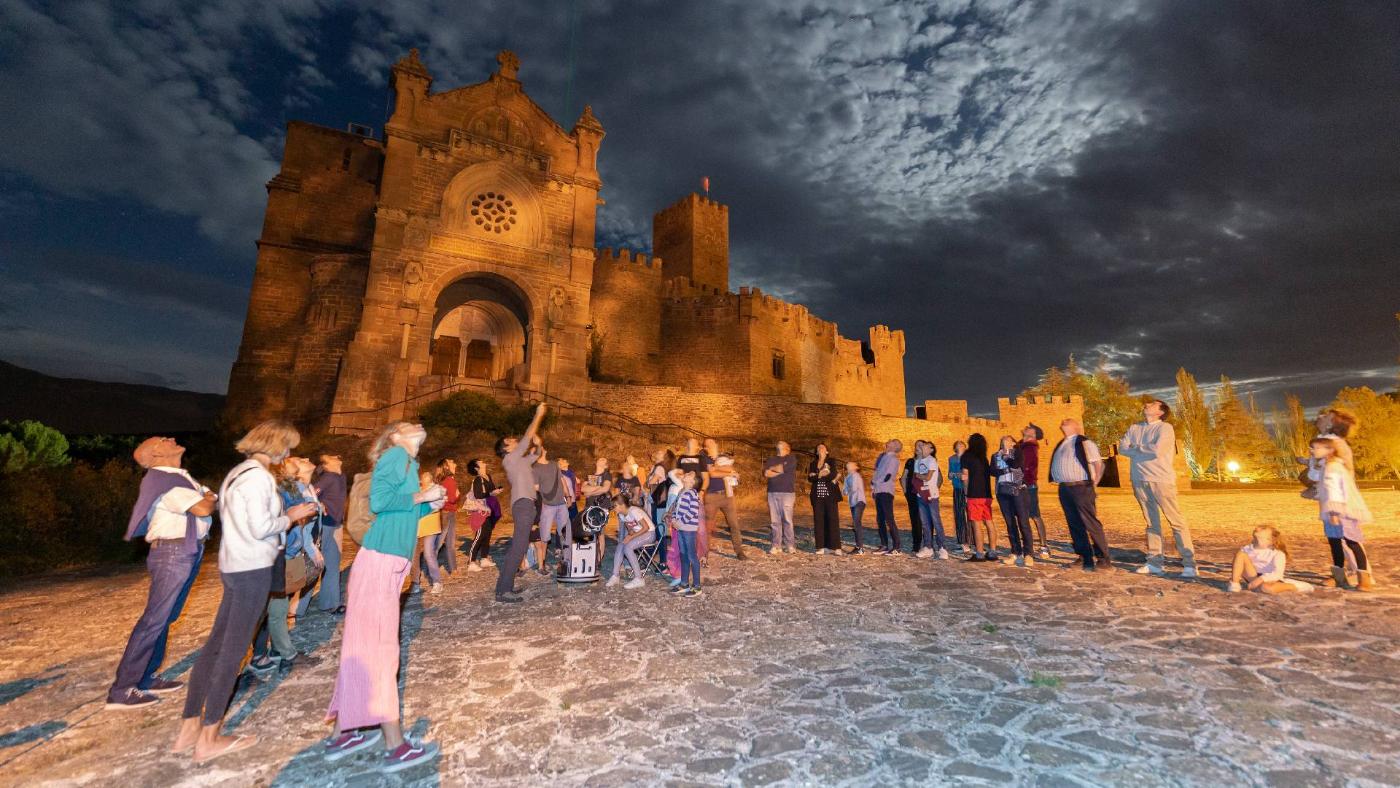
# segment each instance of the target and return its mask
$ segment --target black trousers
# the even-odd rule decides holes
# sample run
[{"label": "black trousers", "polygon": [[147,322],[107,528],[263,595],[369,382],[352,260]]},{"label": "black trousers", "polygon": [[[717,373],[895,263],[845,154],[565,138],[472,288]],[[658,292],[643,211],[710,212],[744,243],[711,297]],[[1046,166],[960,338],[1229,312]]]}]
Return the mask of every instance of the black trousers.
[{"label": "black trousers", "polygon": [[235,689],[243,660],[265,613],[272,582],[273,567],[221,574],[223,593],[210,634],[191,671],[183,714],[184,719],[200,717],[203,725],[217,724],[222,720]]},{"label": "black trousers", "polygon": [[1096,513],[1096,490],[1093,485],[1059,485],[1058,497],[1066,518],[1074,550],[1086,566],[1093,564],[1096,559],[1108,560],[1110,555],[1108,542],[1103,526]]},{"label": "black trousers", "polygon": [[841,546],[839,531],[839,512],[837,499],[833,497],[811,498],[814,520],[814,536],[816,549],[839,550]]},{"label": "black trousers", "polygon": [[900,549],[900,538],[894,514],[894,497],[892,493],[874,493],[877,525],[882,548]]},{"label": "black trousers", "polygon": [[1025,489],[1017,493],[1005,493],[998,491],[996,497],[1005,522],[1012,551],[1015,556],[1024,556],[1032,553],[1034,545],[1028,515],[1028,501]]},{"label": "black trousers", "polygon": [[[911,551],[917,553],[922,547],[922,530],[921,526],[922,518],[919,508],[917,496],[906,493],[904,497],[906,501],[911,525]],[[896,542],[896,550],[899,544]]]},{"label": "black trousers", "polygon": [[489,514],[471,544],[469,552],[469,561],[480,561],[484,558],[489,557],[490,546],[494,527],[500,518],[493,514]]},{"label": "black trousers", "polygon": [[1339,567],[1345,566],[1345,554],[1343,550],[1343,541],[1352,552],[1356,560],[1356,566],[1359,571],[1369,571],[1369,567],[1366,553],[1362,544],[1349,539],[1328,537],[1328,541],[1334,566]]},{"label": "black trousers", "polygon": [[537,508],[534,499],[518,499],[511,503],[511,512],[514,523],[512,535],[503,560],[498,566],[499,575],[495,590],[497,595],[513,592],[516,576],[530,544],[530,532],[535,522]]}]

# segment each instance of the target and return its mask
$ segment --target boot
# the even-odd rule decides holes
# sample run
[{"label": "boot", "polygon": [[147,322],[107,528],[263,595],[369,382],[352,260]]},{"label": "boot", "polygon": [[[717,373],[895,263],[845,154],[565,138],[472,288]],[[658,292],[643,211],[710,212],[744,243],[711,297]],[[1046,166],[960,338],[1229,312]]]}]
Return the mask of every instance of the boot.
[{"label": "boot", "polygon": [[1362,570],[1357,572],[1357,580],[1356,589],[1360,591],[1369,591],[1373,590],[1374,586],[1370,570]]},{"label": "boot", "polygon": [[1331,588],[1340,588],[1346,590],[1352,589],[1352,586],[1348,580],[1344,568],[1339,566],[1335,566],[1331,567],[1332,579],[1324,580],[1321,586]]}]

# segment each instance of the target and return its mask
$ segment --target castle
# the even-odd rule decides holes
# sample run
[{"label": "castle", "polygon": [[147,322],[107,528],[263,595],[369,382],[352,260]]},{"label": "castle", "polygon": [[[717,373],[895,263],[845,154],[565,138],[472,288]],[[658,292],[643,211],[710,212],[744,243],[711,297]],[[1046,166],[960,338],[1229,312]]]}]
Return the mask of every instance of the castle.
[{"label": "castle", "polygon": [[906,417],[903,332],[875,325],[863,340],[842,337],[834,324],[752,288],[730,291],[728,207],[693,193],[653,216],[652,256],[594,247],[601,183],[596,164],[605,129],[588,107],[567,131],[550,118],[521,88],[518,58],[507,50],[487,81],[438,93],[415,49],[392,67],[393,109],[381,139],[300,122],[289,123],[281,172],[268,183],[268,202],[243,337],[230,379],[226,421],[236,427],[274,416],[351,433],[411,415],[442,392],[472,388],[510,396],[557,398],[598,408],[654,414],[658,420],[725,435],[742,428],[764,436],[777,424],[797,434],[845,434],[865,439],[930,437],[950,441],[972,430],[1005,431],[1032,418],[1051,429],[1061,416],[1082,414],[1082,401],[1001,402],[1003,422],[970,419],[965,401],[928,402]]}]

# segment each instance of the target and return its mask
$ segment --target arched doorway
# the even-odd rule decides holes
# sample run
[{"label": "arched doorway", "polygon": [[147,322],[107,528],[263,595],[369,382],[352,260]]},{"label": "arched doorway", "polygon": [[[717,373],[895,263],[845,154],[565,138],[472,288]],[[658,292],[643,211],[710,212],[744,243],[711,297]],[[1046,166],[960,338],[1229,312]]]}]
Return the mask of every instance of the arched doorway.
[{"label": "arched doorway", "polygon": [[529,357],[529,305],[526,295],[511,282],[495,275],[470,275],[455,281],[442,290],[436,301],[430,356],[430,375],[464,379],[480,383],[518,383],[527,379],[527,361]]}]

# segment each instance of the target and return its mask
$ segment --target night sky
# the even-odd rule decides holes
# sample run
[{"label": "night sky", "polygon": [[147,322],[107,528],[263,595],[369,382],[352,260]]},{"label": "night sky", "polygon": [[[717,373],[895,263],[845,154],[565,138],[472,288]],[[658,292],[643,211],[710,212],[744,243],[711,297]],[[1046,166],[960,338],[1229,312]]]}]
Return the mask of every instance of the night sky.
[{"label": "night sky", "polygon": [[55,374],[223,392],[239,339],[269,179],[277,172],[286,121],[384,126],[389,64],[416,45],[441,91],[485,79],[502,47],[519,53],[525,90],[567,128],[588,102],[605,127],[600,245],[649,248],[651,215],[711,177],[714,198],[731,205],[732,287],[749,284],[809,306],[856,338],[877,321],[906,330],[909,399],[968,398],[983,413],[1071,353],[1090,366],[1101,356],[1143,391],[1168,387],[1179,364],[1205,380],[1229,373],[1268,405],[1290,390],[1319,405],[1341,385],[1395,386],[1400,262],[1400,10],[1396,3],[1234,2],[623,2],[205,2],[0,0],[0,358]]}]

